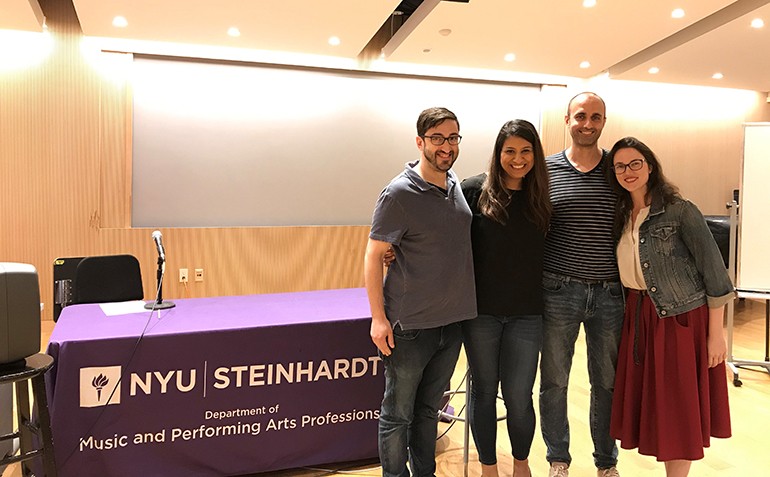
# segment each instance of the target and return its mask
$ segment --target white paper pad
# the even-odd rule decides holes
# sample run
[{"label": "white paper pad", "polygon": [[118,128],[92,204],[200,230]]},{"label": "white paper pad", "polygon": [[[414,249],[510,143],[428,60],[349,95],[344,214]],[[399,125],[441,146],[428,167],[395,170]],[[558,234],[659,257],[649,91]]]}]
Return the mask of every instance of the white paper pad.
[{"label": "white paper pad", "polygon": [[134,301],[119,302],[103,303],[99,305],[106,316],[113,316],[130,314],[141,313],[145,313],[149,311],[144,308],[146,302],[138,300]]}]

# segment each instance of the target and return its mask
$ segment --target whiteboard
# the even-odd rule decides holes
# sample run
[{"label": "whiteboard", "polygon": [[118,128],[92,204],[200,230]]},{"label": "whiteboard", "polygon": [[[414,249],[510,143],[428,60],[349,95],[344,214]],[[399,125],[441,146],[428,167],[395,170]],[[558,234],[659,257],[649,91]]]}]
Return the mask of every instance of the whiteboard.
[{"label": "whiteboard", "polygon": [[746,123],[744,127],[744,154],[739,206],[738,249],[736,284],[737,288],[745,290],[770,292],[770,215],[769,211],[770,201],[770,123]]},{"label": "whiteboard", "polygon": [[454,170],[461,179],[486,171],[498,130],[507,120],[521,118],[540,125],[540,85],[445,79],[267,65],[179,60],[137,56],[132,66],[133,123],[132,152],[132,225],[136,227],[203,227],[313,225],[368,225],[378,194],[390,180],[404,169],[404,164],[420,158],[415,142],[417,117],[422,110],[435,106],[446,106],[458,116],[463,138]]}]

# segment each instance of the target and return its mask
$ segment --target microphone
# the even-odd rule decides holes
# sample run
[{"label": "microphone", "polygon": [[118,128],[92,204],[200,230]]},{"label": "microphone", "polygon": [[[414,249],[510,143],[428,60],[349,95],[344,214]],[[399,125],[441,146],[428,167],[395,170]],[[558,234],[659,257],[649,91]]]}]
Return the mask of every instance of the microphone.
[{"label": "microphone", "polygon": [[158,310],[171,308],[175,306],[174,302],[167,301],[163,301],[162,296],[162,291],[163,277],[165,273],[165,253],[162,241],[162,233],[158,230],[152,231],[152,238],[155,243],[159,258],[158,259],[157,282],[157,291],[156,300],[145,304],[143,308],[151,310]]},{"label": "microphone", "polygon": [[162,235],[160,231],[157,230],[152,233],[152,237],[154,241],[161,261],[165,262],[165,255],[164,248],[162,242]]}]

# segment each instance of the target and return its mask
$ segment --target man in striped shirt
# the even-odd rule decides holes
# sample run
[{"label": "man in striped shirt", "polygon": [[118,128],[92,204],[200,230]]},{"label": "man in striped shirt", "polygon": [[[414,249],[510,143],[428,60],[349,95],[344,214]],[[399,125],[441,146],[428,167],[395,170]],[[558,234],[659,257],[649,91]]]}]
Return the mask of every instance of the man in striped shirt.
[{"label": "man in striped shirt", "polygon": [[597,145],[605,122],[605,103],[597,94],[587,92],[575,96],[569,103],[565,120],[572,139],[571,147],[546,159],[550,177],[550,197],[554,208],[545,248],[543,284],[544,291],[543,344],[541,366],[540,412],[543,437],[546,444],[551,477],[566,477],[571,460],[569,449],[570,434],[567,413],[567,386],[577,337],[582,323],[586,334],[589,379],[591,385],[589,423],[594,446],[594,458],[598,477],[617,477],[617,447],[609,432],[615,369],[624,311],[623,294],[616,263],[612,230],[616,197],[604,175],[603,157],[606,152]]}]

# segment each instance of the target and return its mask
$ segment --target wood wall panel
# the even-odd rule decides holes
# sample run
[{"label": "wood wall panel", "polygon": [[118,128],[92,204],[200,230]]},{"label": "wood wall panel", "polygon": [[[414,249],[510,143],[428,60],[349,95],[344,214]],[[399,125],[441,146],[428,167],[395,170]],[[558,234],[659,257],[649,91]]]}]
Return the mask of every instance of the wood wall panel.
[{"label": "wood wall panel", "polygon": [[542,103],[540,133],[545,155],[553,154],[562,150],[567,146],[567,137],[564,119],[566,108],[566,104],[569,99],[567,95],[567,88],[563,86],[558,86],[544,85],[541,89],[541,99]]},{"label": "wood wall panel", "polygon": [[[363,255],[368,233],[368,226],[340,226],[336,227],[266,227],[244,228],[179,228],[161,229],[167,256],[167,272],[163,293],[164,298],[215,296],[357,287],[363,286]],[[151,229],[101,229],[99,253],[132,253],[140,260],[146,299],[151,299],[154,295],[157,268],[155,247],[151,239]],[[185,285],[178,283],[178,268],[188,268],[191,281]],[[204,282],[193,281],[193,271],[197,268],[204,269]]]},{"label": "wood wall panel", "polygon": [[[52,264],[55,257],[131,253],[141,261],[146,299],[153,298],[156,256],[150,229],[130,228],[130,91],[126,85],[103,76],[82,56],[80,30],[70,2],[41,1],[56,47],[43,64],[21,70],[0,71],[0,261],[17,261],[36,265],[40,277],[41,297],[45,304],[44,319],[52,319]],[[321,227],[187,228],[161,229],[168,254],[168,275],[164,289],[164,298],[265,293],[363,286],[362,260],[368,232],[365,226]],[[625,134],[635,134],[646,139],[666,161],[678,161],[680,165],[666,163],[667,171],[696,202],[708,204],[705,213],[718,213],[723,193],[735,186],[740,165],[741,121],[768,119],[764,95],[757,95],[757,103],[742,116],[700,123],[696,117],[674,121],[654,121],[638,117],[637,107],[613,100],[602,146]],[[544,87],[541,127],[545,152],[554,153],[565,146],[564,110],[568,97],[565,87]],[[195,268],[204,268],[204,282],[189,282],[186,287],[178,283],[178,268],[189,268],[191,279]],[[617,95],[636,95],[634,84],[619,87]]]},{"label": "wood wall panel", "polygon": [[[757,93],[761,96],[757,98],[760,105],[749,118],[748,121],[755,122],[766,122],[770,121],[770,93]],[[763,102],[762,97],[765,97]]]},{"label": "wood wall panel", "polygon": [[[130,89],[124,75],[112,74],[108,70],[102,74],[100,84],[100,122],[99,127],[100,175],[100,200],[99,221],[100,227],[115,228],[126,228],[131,226],[131,120],[131,109]],[[133,55],[119,53],[101,53],[107,64],[116,69],[129,68]]]}]

